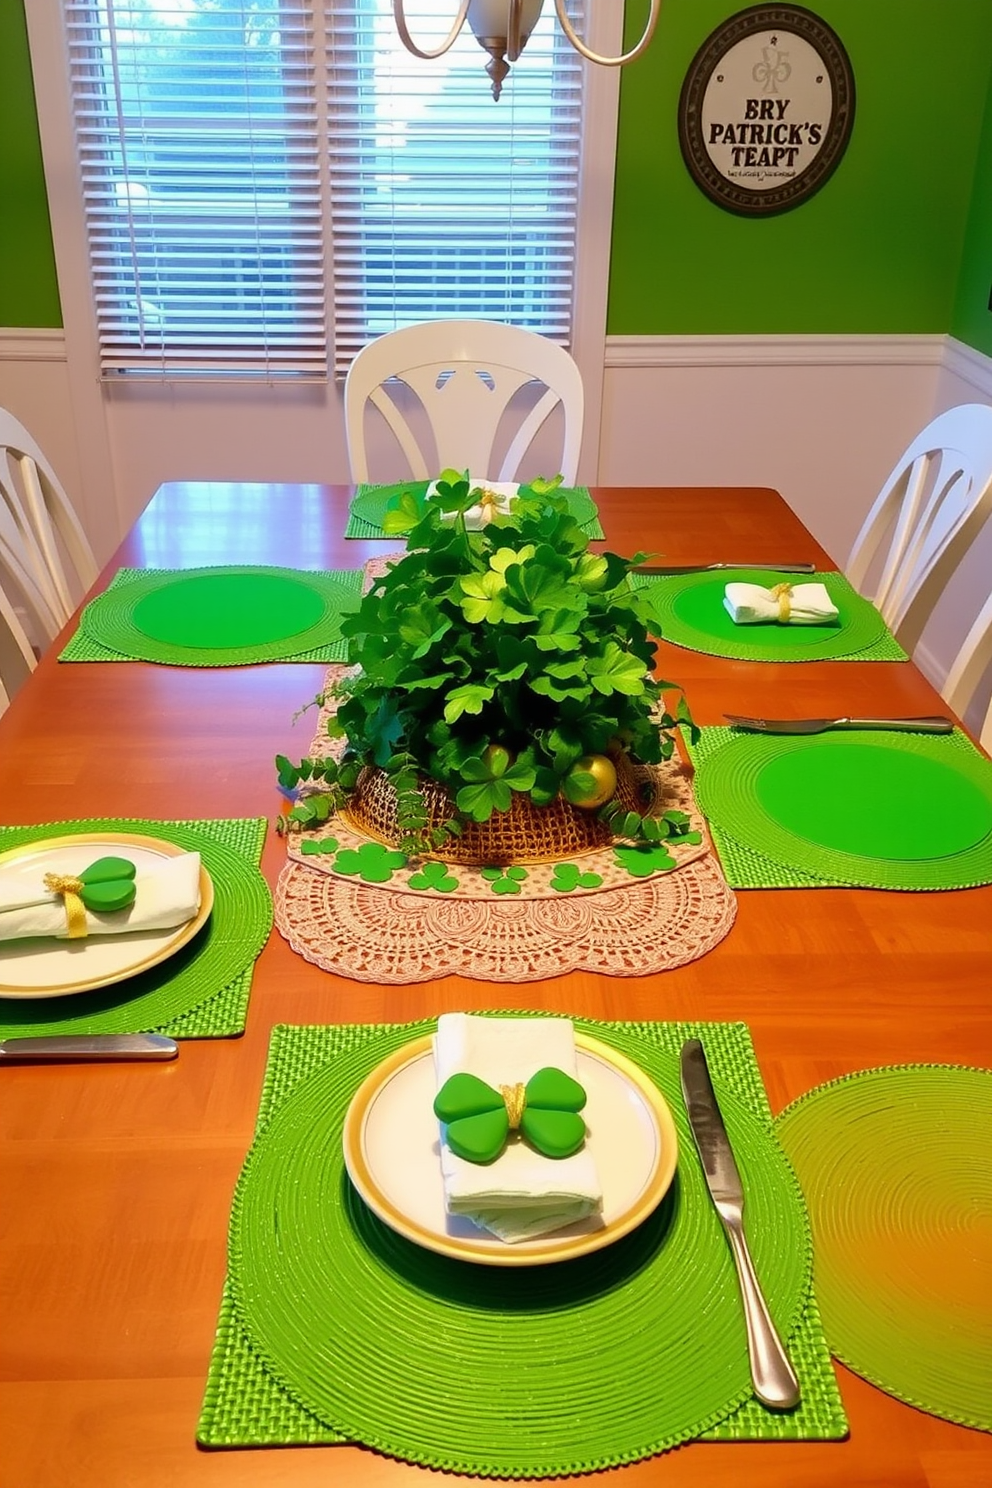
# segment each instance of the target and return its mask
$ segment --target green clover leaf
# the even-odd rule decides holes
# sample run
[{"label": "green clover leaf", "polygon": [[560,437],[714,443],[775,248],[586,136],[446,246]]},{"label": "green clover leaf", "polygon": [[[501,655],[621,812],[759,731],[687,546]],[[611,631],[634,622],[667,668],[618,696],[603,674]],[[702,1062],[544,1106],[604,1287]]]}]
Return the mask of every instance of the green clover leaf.
[{"label": "green clover leaf", "polygon": [[533,544],[526,544],[518,550],[508,546],[499,549],[491,555],[489,561],[490,569],[504,576],[508,567],[515,563],[523,563],[535,555],[536,549]]},{"label": "green clover leaf", "polygon": [[448,872],[448,864],[428,859],[423,864],[420,871],[410,876],[408,880],[409,886],[414,889],[433,890],[447,894],[458,887],[458,879]]},{"label": "green clover leaf", "polygon": [[646,877],[660,871],[666,871],[676,867],[676,862],[663,845],[639,845],[637,846],[614,846],[614,854],[617,864],[635,877]]},{"label": "green clover leaf", "polygon": [[609,641],[600,657],[590,657],[587,662],[587,671],[592,685],[603,694],[618,692],[630,696],[637,696],[644,692],[645,677],[648,669],[638,657],[621,649],[615,641]]},{"label": "green clover leaf", "polygon": [[389,499],[383,518],[383,531],[387,536],[398,535],[409,532],[424,516],[426,509],[425,498],[413,492],[407,491]]},{"label": "green clover leaf", "polygon": [[366,883],[387,883],[394,871],[405,866],[407,859],[403,853],[390,849],[379,843],[365,842],[357,849],[340,849],[334,861],[335,870],[347,876],[358,875]]},{"label": "green clover leaf", "polygon": [[575,864],[566,862],[555,865],[549,887],[560,893],[569,893],[578,888],[598,888],[603,882],[601,875],[591,872],[582,872]]},{"label": "green clover leaf", "polygon": [[480,714],[485,703],[491,700],[495,691],[494,687],[481,684],[469,683],[452,689],[448,694],[444,710],[444,718],[447,723],[452,724],[465,713]]},{"label": "green clover leaf", "polygon": [[337,839],[332,836],[322,839],[307,838],[300,843],[300,852],[304,855],[330,854],[337,852],[339,844]]},{"label": "green clover leaf", "polygon": [[464,575],[458,582],[461,596],[457,601],[467,621],[471,624],[486,622],[497,624],[504,616],[506,607],[504,597],[506,581],[502,573],[491,568],[484,573]]},{"label": "green clover leaf", "polygon": [[489,866],[481,868],[481,876],[488,881],[493,892],[499,894],[519,894],[521,882],[529,876],[526,869],[518,865],[512,865],[506,868],[499,866]]}]

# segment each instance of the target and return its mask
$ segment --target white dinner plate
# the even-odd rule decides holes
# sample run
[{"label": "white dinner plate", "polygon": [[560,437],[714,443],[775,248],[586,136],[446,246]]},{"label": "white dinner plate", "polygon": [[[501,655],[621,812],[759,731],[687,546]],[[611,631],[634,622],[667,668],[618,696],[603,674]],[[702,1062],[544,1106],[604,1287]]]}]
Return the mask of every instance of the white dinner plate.
[{"label": "white dinner plate", "polygon": [[[35,939],[0,943],[0,997],[34,999],[80,993],[105,987],[159,964],[188,943],[205,922],[213,906],[213,884],[201,862],[199,910],[193,919],[177,927],[63,941]],[[180,855],[188,850],[163,839],[139,835],[107,832],[49,838],[0,853],[0,865],[6,873],[22,870],[32,889],[45,873],[78,873],[101,856],[114,855],[124,848],[139,874],[154,867],[157,860]]]},{"label": "white dinner plate", "polygon": [[575,1034],[579,1081],[586,1090],[587,1143],[596,1162],[604,1198],[602,1214],[530,1240],[507,1244],[463,1217],[446,1213],[440,1161],[440,1128],[432,1109],[436,1086],[431,1034],[419,1037],[386,1058],[362,1083],[348,1107],[343,1130],[344,1159],[350,1178],[363,1199],[386,1225],[423,1247],[451,1257],[489,1265],[533,1265],[577,1257],[613,1243],[641,1223],[655,1209],[669,1187],[677,1166],[677,1135],[667,1101],[644,1071],[617,1051],[582,1033]]}]

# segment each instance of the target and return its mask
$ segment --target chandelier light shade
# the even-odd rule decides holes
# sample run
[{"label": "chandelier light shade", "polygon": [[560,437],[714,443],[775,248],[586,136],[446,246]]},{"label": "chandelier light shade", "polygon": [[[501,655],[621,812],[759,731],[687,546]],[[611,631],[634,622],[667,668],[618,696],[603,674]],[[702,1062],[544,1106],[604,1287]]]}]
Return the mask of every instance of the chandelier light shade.
[{"label": "chandelier light shade", "polygon": [[[517,60],[541,14],[544,0],[458,0],[458,9],[448,35],[440,45],[432,49],[423,49],[412,38],[405,16],[404,0],[393,0],[393,11],[398,34],[404,46],[415,56],[427,60],[440,57],[454,44],[466,20],[479,43],[491,56],[486,68],[491,78],[493,98],[498,100],[511,64]],[[651,41],[659,16],[661,0],[651,0],[650,12],[641,38],[628,52],[614,56],[601,55],[589,48],[576,32],[566,12],[566,0],[554,0],[558,19],[569,41],[583,57],[599,65],[614,66],[624,65],[641,55]],[[600,0],[609,5],[617,0]]]}]

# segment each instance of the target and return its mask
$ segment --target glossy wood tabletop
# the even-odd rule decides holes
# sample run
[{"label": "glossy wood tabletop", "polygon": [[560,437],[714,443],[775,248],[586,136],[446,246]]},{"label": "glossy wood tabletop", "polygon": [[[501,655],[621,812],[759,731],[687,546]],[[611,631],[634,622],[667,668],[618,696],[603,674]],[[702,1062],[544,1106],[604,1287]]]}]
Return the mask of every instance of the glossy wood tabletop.
[{"label": "glossy wood tabletop", "polygon": [[[742,892],[733,932],[703,959],[659,976],[617,979],[584,973],[526,985],[488,984],[453,976],[415,986],[381,987],[329,976],[292,953],[276,931],[258,961],[244,1038],[185,1042],[172,1065],[7,1067],[0,1071],[2,1246],[0,1480],[4,1488],[189,1488],[428,1483],[428,1472],[353,1447],[204,1452],[193,1441],[220,1302],[231,1195],[253,1128],[272,1024],[403,1020],[454,1010],[518,1007],[602,1018],[744,1020],[749,1024],[773,1110],[826,1079],[873,1065],[927,1060],[992,1065],[992,888],[919,894],[841,889]],[[273,755],[304,753],[312,723],[292,717],[322,684],[320,666],[277,664],[210,670],[135,664],[57,664],[70,627],[0,721],[0,823],[14,825],[93,815],[179,817],[277,815]],[[846,1443],[692,1445],[602,1477],[642,1486],[973,1488],[992,1481],[992,1439],[905,1407],[837,1366],[851,1431]],[[100,580],[103,586],[121,564],[162,568],[240,561],[345,569],[398,545],[342,540],[349,493],[345,487],[175,483],[160,490]],[[596,490],[609,546],[622,553],[651,549],[672,562],[813,560],[834,567],[776,493],[767,489]],[[697,722],[721,723],[723,711],[761,714],[928,713],[947,710],[912,664],[836,662],[777,664],[719,660],[661,644],[658,672],[684,686]],[[270,829],[261,866],[274,886],[284,850]]]}]

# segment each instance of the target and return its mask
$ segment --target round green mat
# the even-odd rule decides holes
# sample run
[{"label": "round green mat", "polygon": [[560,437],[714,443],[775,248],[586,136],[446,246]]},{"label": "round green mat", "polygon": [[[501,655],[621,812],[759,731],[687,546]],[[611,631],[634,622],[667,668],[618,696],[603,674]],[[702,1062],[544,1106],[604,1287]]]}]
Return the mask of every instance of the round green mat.
[{"label": "round green mat", "polygon": [[222,649],[227,647],[263,644],[297,636],[323,620],[327,602],[313,587],[298,578],[266,573],[228,572],[177,578],[145,595],[132,609],[132,623],[148,638],[171,645]]},{"label": "round green mat", "polygon": [[835,733],[804,737],[740,735],[699,765],[695,779],[697,801],[709,820],[743,844],[793,869],[859,886],[899,889],[959,888],[992,881],[992,770],[983,758],[949,740],[911,733]]},{"label": "round green mat", "polygon": [[949,1066],[899,1066],[865,1071],[818,1087],[784,1110],[775,1127],[804,1189],[813,1229],[815,1286],[829,1348],[843,1363],[893,1396],[930,1413],[964,1425],[992,1431],[992,1162],[989,1155],[992,1129],[992,1072]]},{"label": "round green mat", "polygon": [[2,1023],[22,1036],[80,1032],[120,1031],[120,1009],[126,1006],[129,1028],[155,1030],[223,989],[255,959],[267,939],[272,925],[272,899],[262,873],[237,851],[190,826],[146,820],[110,821],[104,818],[55,824],[25,835],[24,842],[110,828],[166,839],[189,851],[199,851],[214,885],[214,905],[206,924],[187,945],[159,965],[106,989],[50,999],[0,999]]},{"label": "round green mat", "polygon": [[[796,661],[819,660],[850,656],[877,642],[885,633],[885,623],[873,606],[854,591],[842,575],[830,572],[808,576],[793,576],[743,568],[712,573],[705,572],[668,579],[651,586],[651,601],[666,640],[703,653],[737,659]],[[735,625],[722,603],[728,582],[752,582],[767,588],[791,578],[794,583],[823,582],[840,613],[835,623],[823,626],[765,624]]]},{"label": "round green mat", "polygon": [[117,652],[138,659],[176,664],[191,658],[183,653],[206,652],[211,665],[237,664],[247,660],[277,660],[297,654],[338,637],[337,616],[344,609],[354,607],[354,597],[335,579],[298,570],[244,566],[222,566],[171,573],[143,573],[124,585],[110,587],[86,612],[85,625],[91,638]]},{"label": "round green mat", "polygon": [[[347,1436],[402,1459],[449,1470],[504,1477],[546,1477],[582,1472],[640,1459],[697,1435],[726,1416],[751,1395],[741,1308],[727,1243],[704,1185],[684,1116],[674,1060],[614,1033],[607,1039],[646,1068],[670,1100],[680,1130],[680,1163],[675,1183],[656,1213],[631,1235],[595,1254],[558,1265],[503,1269],[458,1262],[421,1249],[382,1225],[354,1192],[343,1166],[341,1135],[345,1109],[358,1084],[389,1052],[409,1040],[412,1030],[402,1028],[341,1057],[296,1087],[258,1136],[243,1170],[232,1212],[230,1268],[235,1305],[254,1349],[280,1384],[318,1418]],[[758,1119],[721,1091],[726,1119],[748,1186],[750,1235],[772,1308],[786,1338],[799,1320],[808,1291],[811,1259],[802,1199],[790,1168]]]}]

